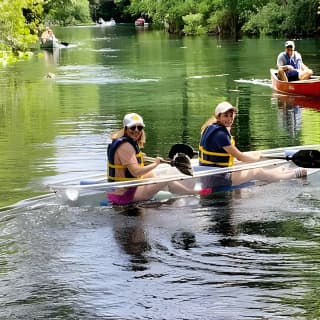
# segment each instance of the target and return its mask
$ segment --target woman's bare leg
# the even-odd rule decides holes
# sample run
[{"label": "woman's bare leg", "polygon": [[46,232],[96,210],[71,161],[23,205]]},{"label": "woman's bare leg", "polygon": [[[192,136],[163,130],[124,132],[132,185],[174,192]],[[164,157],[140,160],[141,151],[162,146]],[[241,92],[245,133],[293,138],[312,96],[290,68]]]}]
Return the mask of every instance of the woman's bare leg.
[{"label": "woman's bare leg", "polygon": [[136,191],[134,197],[133,201],[143,201],[151,199],[155,194],[161,190],[165,190],[168,184],[167,182],[162,182],[164,183],[158,183],[153,185],[139,186]]},{"label": "woman's bare leg", "polygon": [[196,195],[200,193],[176,181],[172,181],[174,182],[167,182],[159,183],[152,185],[141,186],[137,188],[136,193],[135,191],[134,201],[142,201],[151,199],[157,192],[162,191],[168,190],[173,193],[175,194],[186,195]]},{"label": "woman's bare leg", "polygon": [[[267,169],[259,168],[250,170],[246,170],[232,173],[232,185],[236,185],[250,181],[255,180],[260,180],[270,182],[276,182],[276,181],[292,179],[297,177],[297,169],[291,169],[287,170],[282,167],[277,167],[279,168]],[[301,176],[306,176],[307,174],[306,169],[301,169],[303,170]]]}]

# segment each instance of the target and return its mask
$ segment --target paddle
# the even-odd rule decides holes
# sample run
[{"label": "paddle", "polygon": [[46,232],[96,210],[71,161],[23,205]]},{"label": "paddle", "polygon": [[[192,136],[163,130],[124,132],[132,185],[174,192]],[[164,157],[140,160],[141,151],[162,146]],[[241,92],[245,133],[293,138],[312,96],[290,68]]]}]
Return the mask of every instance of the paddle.
[{"label": "paddle", "polygon": [[68,46],[70,44],[67,42],[60,41],[60,45],[61,44],[65,46]]},{"label": "paddle", "polygon": [[276,159],[284,159],[288,161],[290,161],[290,160],[295,164],[300,167],[309,168],[320,168],[320,152],[317,150],[311,150],[305,149],[307,150],[300,150],[291,155],[282,156],[268,155],[262,155],[263,158]]},{"label": "paddle", "polygon": [[[186,154],[182,153],[175,153],[175,154],[172,159],[168,160],[164,160],[163,158],[160,162],[170,164],[170,165],[175,167],[181,172],[186,175],[190,175],[191,176],[193,175],[193,171],[191,163],[189,158]],[[151,157],[144,157],[144,158],[146,161],[155,162],[156,159]]]},{"label": "paddle", "polygon": [[198,152],[194,150],[193,149],[190,145],[179,143],[177,144],[173,145],[170,150],[168,155],[170,159],[173,159],[176,154],[182,153],[186,155],[190,158],[192,158],[196,155],[198,155]]},{"label": "paddle", "polygon": [[[309,168],[320,168],[320,151],[316,150],[304,149],[306,150],[299,150],[290,155],[281,156],[261,154],[261,158],[278,159],[284,159],[288,161],[292,161],[295,164],[300,167]],[[198,154],[191,146],[184,144],[179,143],[172,146],[169,152],[169,158],[173,157],[177,153],[184,153],[191,158]]]}]

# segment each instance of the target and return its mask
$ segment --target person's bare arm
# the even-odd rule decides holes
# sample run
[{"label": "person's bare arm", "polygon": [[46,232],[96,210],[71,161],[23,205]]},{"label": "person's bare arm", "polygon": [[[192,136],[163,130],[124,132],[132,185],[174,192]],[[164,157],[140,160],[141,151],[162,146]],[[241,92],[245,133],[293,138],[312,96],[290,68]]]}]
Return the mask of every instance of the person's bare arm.
[{"label": "person's bare arm", "polygon": [[260,160],[260,153],[258,152],[242,152],[236,147],[232,145],[224,147],[224,149],[225,151],[230,154],[238,160],[244,162],[255,162]]},{"label": "person's bare arm", "polygon": [[162,158],[159,157],[155,158],[154,162],[148,165],[144,166],[140,166],[136,157],[136,152],[132,145],[127,142],[123,142],[118,148],[116,152],[116,156],[118,157],[121,164],[126,166],[131,174],[133,176],[137,178],[141,177],[142,176],[146,177],[150,177],[154,176],[151,171],[160,163]]},{"label": "person's bare arm", "polygon": [[147,177],[151,177],[153,176],[152,171],[154,169],[160,164],[162,158],[160,157],[156,157],[154,162],[148,165],[141,167],[138,163],[128,164],[128,169],[133,176],[136,177],[140,177],[142,176]]},{"label": "person's bare arm", "polygon": [[294,67],[291,65],[285,65],[279,66],[278,64],[278,69],[284,70],[285,71],[294,70]]}]

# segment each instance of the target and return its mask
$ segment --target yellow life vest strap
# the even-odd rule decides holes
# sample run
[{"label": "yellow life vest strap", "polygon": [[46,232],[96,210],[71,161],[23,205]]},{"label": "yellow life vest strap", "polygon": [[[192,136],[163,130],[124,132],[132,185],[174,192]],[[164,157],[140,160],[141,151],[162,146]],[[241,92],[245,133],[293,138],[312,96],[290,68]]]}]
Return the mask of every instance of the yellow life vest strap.
[{"label": "yellow life vest strap", "polygon": [[[113,177],[109,175],[107,177],[108,179],[112,179],[114,181],[125,181],[141,179],[142,177],[137,178],[135,177],[130,178],[126,177]],[[108,166],[109,168],[118,169],[127,169],[127,166],[125,165],[116,164],[112,164],[108,162]],[[136,153],[136,157],[141,159],[141,162],[137,164],[142,167],[144,166],[143,155],[144,154],[140,151],[137,155]],[[109,170],[108,171],[109,173]]]},{"label": "yellow life vest strap", "polygon": [[[209,151],[203,148],[204,147],[199,145],[199,155],[200,161],[202,164],[213,165],[222,167],[226,167],[233,166],[234,164],[234,157],[228,153],[226,152],[215,152]],[[219,157],[228,157],[229,160],[226,162],[215,162],[204,159],[203,155]],[[233,137],[231,137],[231,144],[234,145],[235,145],[235,141]]]}]

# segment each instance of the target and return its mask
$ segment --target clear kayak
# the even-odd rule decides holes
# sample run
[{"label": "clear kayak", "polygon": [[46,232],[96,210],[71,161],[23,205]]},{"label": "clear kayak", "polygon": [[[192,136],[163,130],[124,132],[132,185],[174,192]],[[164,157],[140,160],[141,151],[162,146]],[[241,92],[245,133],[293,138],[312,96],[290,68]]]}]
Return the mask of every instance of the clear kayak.
[{"label": "clear kayak", "polygon": [[[49,185],[50,190],[54,192],[57,198],[60,203],[75,206],[110,206],[113,204],[108,201],[108,193],[113,192],[119,189],[142,186],[147,185],[168,183],[172,181],[178,181],[190,189],[197,191],[202,189],[202,182],[204,177],[214,177],[215,175],[259,168],[274,168],[278,166],[294,166],[294,164],[285,157],[285,153],[293,153],[300,150],[314,148],[319,150],[320,145],[310,145],[306,146],[300,146],[285,148],[272,149],[261,151],[266,158],[254,163],[248,163],[236,162],[234,166],[225,168],[217,168],[198,166],[198,159],[191,159],[191,163],[193,171],[193,176],[183,174],[176,168],[166,164],[161,164],[154,170],[157,177],[146,179],[141,179],[117,182],[107,182],[105,173],[100,175],[73,180],[63,181]],[[151,201],[165,200],[183,196],[184,195],[176,195],[168,192],[166,187],[163,187]],[[308,176],[320,171],[317,167],[308,169]],[[255,185],[254,180],[236,187],[241,188]],[[234,187],[227,189],[220,189],[219,192],[225,192],[233,189]],[[218,192],[214,189],[213,192]]]}]

